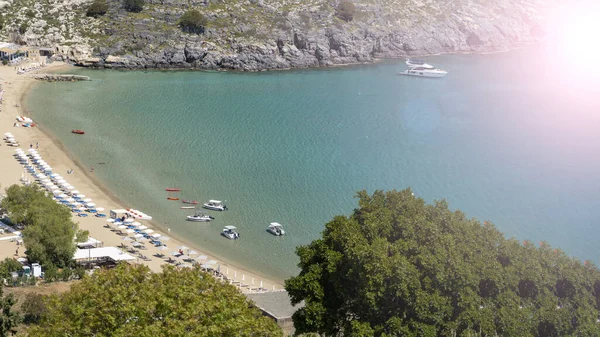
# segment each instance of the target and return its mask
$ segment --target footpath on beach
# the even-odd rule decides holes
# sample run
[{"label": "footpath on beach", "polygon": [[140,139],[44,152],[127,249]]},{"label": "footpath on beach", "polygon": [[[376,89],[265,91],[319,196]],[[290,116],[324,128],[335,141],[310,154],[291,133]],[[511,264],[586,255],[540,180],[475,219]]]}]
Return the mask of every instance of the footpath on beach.
[{"label": "footpath on beach", "polygon": [[[136,217],[142,212],[133,210],[136,206],[125,207],[103,190],[93,177],[93,173],[80,168],[70,155],[61,149],[52,137],[42,132],[33,120],[29,120],[22,106],[22,98],[35,81],[35,71],[51,72],[69,66],[61,63],[54,63],[27,73],[19,73],[12,67],[0,66],[0,133],[3,139],[0,148],[0,195],[4,193],[4,189],[14,184],[37,184],[48,191],[57,202],[71,208],[74,220],[82,230],[88,230],[93,241],[83,248],[91,246],[114,247],[116,252],[131,263],[145,264],[154,271],[160,271],[163,264],[172,264],[185,268],[197,265],[225,282],[229,282],[245,292],[282,291],[282,282],[231,264],[173,237],[168,236],[151,222],[142,217]],[[20,232],[2,224],[0,230],[0,260],[7,257],[24,258],[24,249],[16,250],[22,242],[19,238]],[[87,253],[89,257],[94,249],[84,249],[86,253],[78,252],[80,258]],[[114,212],[112,218],[110,210],[126,212],[118,214]],[[152,210],[144,210],[147,214],[152,214]]]}]

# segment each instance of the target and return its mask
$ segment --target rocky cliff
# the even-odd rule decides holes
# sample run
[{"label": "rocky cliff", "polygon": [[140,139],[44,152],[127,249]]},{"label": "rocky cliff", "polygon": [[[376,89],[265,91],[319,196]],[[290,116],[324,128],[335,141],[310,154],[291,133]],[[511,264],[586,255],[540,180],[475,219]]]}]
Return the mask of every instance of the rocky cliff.
[{"label": "rocky cliff", "polygon": [[[183,68],[257,70],[326,66],[349,63],[368,62],[382,58],[393,58],[445,52],[479,52],[503,50],[520,44],[537,41],[544,36],[546,14],[559,0],[353,0],[357,11],[349,23],[335,16],[339,0],[147,0],[142,13],[128,13],[123,9],[122,0],[108,0],[109,10],[106,15],[96,19],[84,16],[91,0],[0,0],[4,24],[0,38],[15,40],[30,45],[55,47],[58,56],[84,66],[119,68]],[[185,34],[178,28],[177,23],[182,14],[190,8],[198,9],[207,19],[204,34]]]}]

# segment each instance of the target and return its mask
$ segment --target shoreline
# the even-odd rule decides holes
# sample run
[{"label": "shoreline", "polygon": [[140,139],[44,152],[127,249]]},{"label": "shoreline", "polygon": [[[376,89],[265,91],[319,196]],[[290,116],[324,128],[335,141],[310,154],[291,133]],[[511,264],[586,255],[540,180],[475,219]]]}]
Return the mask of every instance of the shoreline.
[{"label": "shoreline", "polygon": [[[9,66],[1,66],[0,71],[5,97],[2,103],[4,108],[0,115],[0,124],[3,132],[13,132],[21,144],[21,148],[26,148],[28,144],[40,143],[39,151],[45,160],[49,162],[56,171],[61,173],[71,168],[76,168],[76,174],[64,177],[79,190],[89,196],[100,206],[105,207],[106,211],[116,208],[128,208],[124,202],[83,166],[81,162],[68,151],[56,136],[42,126],[34,128],[13,128],[14,116],[31,114],[26,105],[27,98],[37,81],[28,75],[35,72],[19,75]],[[263,288],[269,290],[281,290],[284,281],[244,267],[192,243],[178,235],[156,221],[152,220],[145,223],[157,233],[172,238],[166,243],[169,248],[166,252],[175,251],[177,246],[184,245],[211,259],[217,260],[221,268],[221,272],[234,280],[234,284],[244,284],[248,287],[239,287],[243,290],[258,287],[256,283],[263,282]],[[122,243],[121,237],[104,227],[105,220],[92,217],[82,218],[74,217],[74,221],[78,223],[80,229],[89,230],[91,236],[103,242],[105,246],[116,246]],[[15,174],[11,177],[0,168],[0,179],[2,190],[13,184],[19,184],[20,173],[24,170],[12,157],[15,148],[5,146],[0,148],[0,157]],[[154,246],[148,245],[148,249],[141,252],[153,260],[147,264],[154,271],[160,271],[160,266],[166,262],[154,256],[154,251],[158,252]],[[62,63],[53,63],[45,68],[37,70],[51,73],[60,72],[75,66]],[[11,257],[7,253],[0,249],[0,257]],[[152,210],[141,210],[151,214]],[[253,285],[249,280],[257,280]],[[11,158],[6,157],[9,152]]]}]

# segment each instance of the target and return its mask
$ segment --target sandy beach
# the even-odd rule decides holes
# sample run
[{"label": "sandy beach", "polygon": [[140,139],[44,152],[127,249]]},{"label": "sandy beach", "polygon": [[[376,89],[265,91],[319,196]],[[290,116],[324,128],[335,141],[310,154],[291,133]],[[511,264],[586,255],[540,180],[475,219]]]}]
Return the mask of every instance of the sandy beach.
[{"label": "sandy beach", "polygon": [[[11,132],[19,143],[21,149],[26,150],[32,145],[40,144],[38,150],[43,159],[52,167],[54,172],[61,174],[70,184],[93,201],[99,207],[103,207],[108,215],[110,209],[125,208],[137,208],[136,205],[125,205],[100,184],[89,170],[78,165],[75,160],[54,137],[44,132],[43,126],[30,128],[14,127],[15,117],[28,114],[23,107],[23,97],[36,81],[30,75],[34,73],[43,73],[68,70],[69,66],[58,61],[34,72],[18,75],[14,66],[0,66],[0,82],[4,91],[0,119],[0,134]],[[161,252],[167,256],[182,245],[196,251],[199,255],[206,255],[210,259],[216,260],[220,266],[220,271],[244,291],[258,290],[262,283],[262,288],[270,291],[283,289],[282,280],[271,279],[257,272],[251,271],[203,251],[201,247],[194,246],[177,237],[174,233],[167,232],[151,222],[140,221],[145,225],[152,228],[157,232],[172,238],[166,242],[169,249]],[[33,180],[13,156],[16,148],[3,143],[0,147],[0,193],[4,194],[4,189],[14,184],[21,184],[20,179],[23,173]],[[73,220],[79,224],[79,228],[90,232],[90,236],[103,242],[104,246],[121,246],[124,242],[122,237],[106,227],[106,219],[92,217],[77,217],[74,212]],[[165,259],[154,256],[160,252],[157,248],[146,242],[147,249],[138,252],[150,258],[150,262],[139,259],[135,262],[145,264],[155,271],[160,271],[162,264],[168,263]],[[15,257],[17,247],[16,242],[1,239],[9,234],[0,235],[0,259],[7,257]],[[152,215],[154,210],[141,208],[142,212]],[[19,249],[20,258],[24,256],[24,246]],[[74,169],[74,174],[66,174],[69,169]],[[75,81],[72,85],[78,85]]]}]

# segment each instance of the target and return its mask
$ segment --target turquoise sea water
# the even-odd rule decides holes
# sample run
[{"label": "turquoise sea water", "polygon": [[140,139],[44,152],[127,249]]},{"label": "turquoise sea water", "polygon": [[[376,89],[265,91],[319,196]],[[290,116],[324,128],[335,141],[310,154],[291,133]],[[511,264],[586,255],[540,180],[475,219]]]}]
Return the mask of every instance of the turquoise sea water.
[{"label": "turquoise sea water", "polygon": [[[600,81],[564,71],[560,64],[539,55],[551,55],[551,48],[537,46],[507,53],[487,55],[446,55],[427,58],[434,65],[450,70],[449,76],[440,80],[396,76],[405,67],[401,61],[343,68],[260,73],[75,71],[93,77],[91,82],[67,83],[42,83],[28,96],[27,105],[35,119],[49,129],[83,164],[96,166],[95,174],[122,200],[147,213],[182,236],[219,255],[281,279],[297,272],[294,248],[317,238],[325,223],[336,214],[349,214],[357,203],[353,196],[357,190],[414,188],[415,194],[429,201],[444,198],[470,216],[492,221],[508,236],[537,241],[545,240],[580,258],[600,260],[600,167]],[[183,219],[192,212],[178,209],[183,204],[166,200],[165,187],[181,187],[183,198],[204,201],[212,198],[226,200],[231,211],[216,214],[213,223],[189,223]],[[218,235],[225,224],[238,226],[242,239],[232,242]],[[271,220],[283,223],[288,235],[279,239],[264,232]],[[71,135],[70,129],[85,129],[86,136]]]}]

